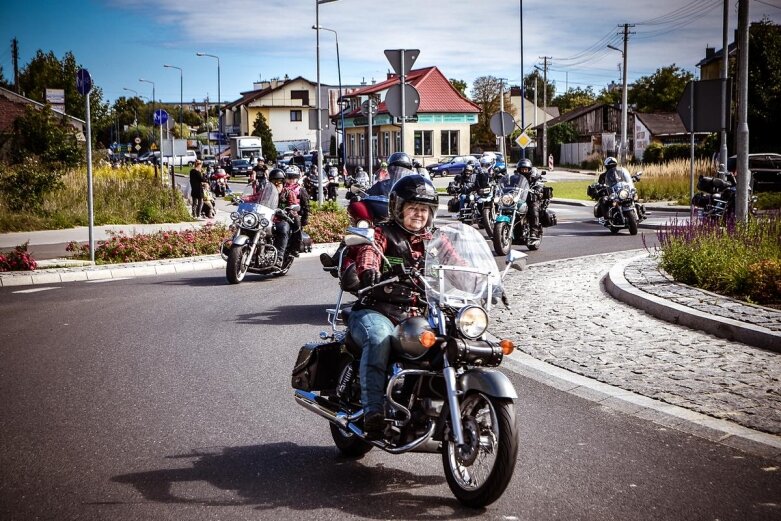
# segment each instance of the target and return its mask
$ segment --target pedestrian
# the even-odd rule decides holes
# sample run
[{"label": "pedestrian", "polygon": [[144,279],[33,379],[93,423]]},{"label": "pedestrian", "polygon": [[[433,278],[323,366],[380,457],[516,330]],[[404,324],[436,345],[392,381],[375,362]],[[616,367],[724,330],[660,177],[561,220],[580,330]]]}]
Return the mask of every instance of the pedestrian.
[{"label": "pedestrian", "polygon": [[191,192],[192,207],[191,209],[193,218],[200,219],[203,206],[203,200],[204,194],[202,184],[206,180],[202,172],[202,160],[196,160],[192,169],[190,170],[189,177]]},{"label": "pedestrian", "polygon": [[548,168],[549,170],[553,170],[554,168],[554,157],[552,153],[548,155]]}]

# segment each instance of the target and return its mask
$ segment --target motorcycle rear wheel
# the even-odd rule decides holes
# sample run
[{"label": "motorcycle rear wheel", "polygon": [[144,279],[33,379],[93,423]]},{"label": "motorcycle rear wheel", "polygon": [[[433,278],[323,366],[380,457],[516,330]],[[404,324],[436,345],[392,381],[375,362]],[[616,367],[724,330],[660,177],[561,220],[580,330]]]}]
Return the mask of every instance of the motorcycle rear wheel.
[{"label": "motorcycle rear wheel", "polygon": [[226,267],[226,276],[229,283],[234,284],[239,284],[244,278],[247,272],[249,261],[248,257],[249,253],[249,248],[242,246],[233,246],[229,252]]},{"label": "motorcycle rear wheel", "polygon": [[496,255],[501,256],[505,256],[509,252],[511,245],[510,227],[508,223],[504,222],[498,222],[494,224],[494,228],[492,238]]},{"label": "motorcycle rear wheel", "polygon": [[446,479],[453,494],[464,505],[475,508],[483,507],[497,500],[502,494],[511,480],[517,456],[519,442],[515,412],[512,400],[495,398],[479,392],[473,392],[464,399],[461,406],[461,416],[464,430],[465,446],[459,449],[453,440],[445,441],[442,454]]},{"label": "motorcycle rear wheel", "polygon": [[332,423],[329,423],[331,434],[334,442],[342,455],[352,458],[358,458],[362,457],[373,448],[373,445],[364,441],[354,434]]}]

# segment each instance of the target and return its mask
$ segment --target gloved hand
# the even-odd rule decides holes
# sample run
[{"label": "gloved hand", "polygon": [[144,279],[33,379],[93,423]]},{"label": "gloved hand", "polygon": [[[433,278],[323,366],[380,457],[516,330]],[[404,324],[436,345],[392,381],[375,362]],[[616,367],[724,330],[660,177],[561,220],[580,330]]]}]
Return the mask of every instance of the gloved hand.
[{"label": "gloved hand", "polygon": [[372,286],[380,281],[380,274],[377,270],[369,269],[363,272],[360,277],[361,287],[363,289]]}]

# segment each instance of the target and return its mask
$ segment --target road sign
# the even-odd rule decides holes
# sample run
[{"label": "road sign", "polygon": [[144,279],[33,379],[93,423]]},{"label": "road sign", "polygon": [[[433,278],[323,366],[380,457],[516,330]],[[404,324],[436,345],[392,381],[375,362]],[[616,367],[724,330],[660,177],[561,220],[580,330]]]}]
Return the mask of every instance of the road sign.
[{"label": "road sign", "polygon": [[134,141],[136,144],[140,144],[141,143],[141,139],[140,137],[136,137],[134,140]]},{"label": "road sign", "polygon": [[515,128],[515,122],[512,116],[506,112],[500,111],[492,116],[490,122],[490,127],[493,133],[498,136],[508,136]]},{"label": "road sign", "polygon": [[524,149],[531,144],[532,140],[526,133],[527,132],[523,132],[514,140],[517,145],[523,149]]},{"label": "road sign", "polygon": [[134,148],[137,151],[141,150],[141,146],[140,144],[136,144]]},{"label": "road sign", "polygon": [[368,117],[370,113],[373,117],[377,114],[378,108],[377,102],[373,98],[368,100],[363,101],[361,105],[361,114]]},{"label": "road sign", "polygon": [[[726,120],[723,128],[730,128],[731,83],[731,79],[714,79],[710,80],[691,81],[687,84],[677,106],[677,112],[688,132],[716,132],[722,130],[721,112],[720,107],[726,107]],[[694,89],[694,125],[692,131],[691,118],[691,111],[692,89]],[[722,84],[726,80],[726,100],[722,100]]]},{"label": "road sign", "polygon": [[85,95],[89,94],[92,88],[92,82],[91,77],[89,73],[86,69],[78,69],[76,76],[76,84],[77,90],[80,94]]},{"label": "road sign", "polygon": [[[318,130],[317,109],[309,109],[309,130]],[[322,125],[322,129],[328,129],[330,126],[329,109],[321,109],[320,124]]]},{"label": "road sign", "polygon": [[[398,117],[402,117],[402,105],[401,96],[402,88],[400,84],[390,86],[384,99],[386,106],[391,115]],[[405,100],[404,115],[408,117],[416,114],[420,103],[420,96],[416,88],[409,84],[404,83],[404,88]]]},{"label": "road sign", "polygon": [[[419,55],[420,51],[419,49],[391,49],[383,51],[397,75],[401,76],[405,76],[408,74]],[[403,66],[402,68],[402,52],[403,54]]]},{"label": "road sign", "polygon": [[165,124],[168,120],[168,113],[162,109],[157,109],[154,114],[154,126],[160,126]]}]

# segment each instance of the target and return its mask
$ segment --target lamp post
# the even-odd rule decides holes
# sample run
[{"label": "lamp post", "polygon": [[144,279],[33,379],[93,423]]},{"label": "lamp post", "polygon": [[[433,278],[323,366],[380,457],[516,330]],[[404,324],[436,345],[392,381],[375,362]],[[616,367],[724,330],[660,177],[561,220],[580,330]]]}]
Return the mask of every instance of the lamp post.
[{"label": "lamp post", "polygon": [[183,68],[167,64],[163,64],[163,68],[170,68],[179,70],[180,74],[180,112],[179,116],[180,134],[180,138],[184,138],[183,129]]},{"label": "lamp post", "polygon": [[[316,99],[317,123],[316,136],[317,164],[319,180],[319,185],[322,187],[324,183],[322,170],[323,166],[322,159],[322,138],[321,103],[320,63],[320,39],[319,8],[320,4],[335,2],[336,0],[315,0],[316,10],[316,22],[315,26],[316,34],[316,74],[317,78]],[[318,195],[318,203],[323,204],[323,190],[319,190]]]},{"label": "lamp post", "polygon": [[[135,108],[136,107],[133,108],[134,112],[134,125],[136,128],[137,136],[139,132],[138,127],[137,112]],[[122,89],[134,93],[135,97],[138,97],[138,92],[135,90],[124,87]]]},{"label": "lamp post", "polygon": [[[215,58],[217,61],[217,69],[218,91],[217,111],[218,115],[219,136],[218,141],[218,152],[217,157],[219,157],[222,151],[221,145],[222,147],[223,125],[223,119],[220,110],[221,99],[220,96],[220,58],[216,55],[211,54],[202,52],[197,52],[196,55],[200,57],[204,57],[203,56]],[[207,113],[207,121],[208,119],[208,111]]]},{"label": "lamp post", "polygon": [[622,56],[623,65],[622,72],[622,98],[621,131],[620,158],[622,164],[625,164],[627,156],[626,151],[628,143],[627,142],[627,121],[628,117],[627,100],[627,74],[626,37],[624,40],[624,50],[619,49],[611,45],[607,45],[608,48],[620,52]]},{"label": "lamp post", "polygon": [[340,60],[338,40],[338,34],[336,30],[331,29],[321,26],[313,26],[312,28],[331,32],[335,35],[336,49],[339,88],[339,95],[337,99],[340,114],[341,130],[342,131],[341,138],[341,143],[338,145],[343,159],[345,155],[344,144],[345,139],[344,116],[344,112],[341,105],[342,87],[340,64]]},{"label": "lamp post", "polygon": [[[152,103],[153,125],[153,131],[154,129],[154,118],[156,98],[155,91],[155,84],[153,81],[140,78],[138,82],[150,83],[152,86]],[[160,144],[158,149],[160,152],[160,160],[162,163],[162,138],[161,136]],[[157,162],[153,161],[155,176],[156,178],[158,171],[157,166]],[[153,145],[154,143],[154,131],[153,133]],[[161,135],[162,133],[162,124],[161,126]]]}]

